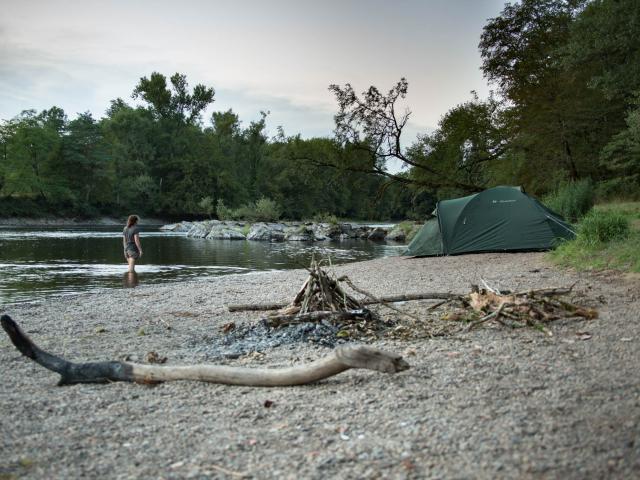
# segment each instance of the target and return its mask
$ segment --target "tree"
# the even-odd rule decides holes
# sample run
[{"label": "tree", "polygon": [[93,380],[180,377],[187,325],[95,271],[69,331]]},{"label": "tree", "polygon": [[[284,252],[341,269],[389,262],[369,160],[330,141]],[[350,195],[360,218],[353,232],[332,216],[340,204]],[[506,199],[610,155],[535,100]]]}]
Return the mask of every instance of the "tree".
[{"label": "tree", "polygon": [[[467,191],[477,191],[479,187],[456,176],[435,168],[428,160],[428,156],[405,153],[402,148],[401,136],[411,114],[407,108],[401,115],[397,113],[396,101],[406,98],[408,87],[408,81],[404,77],[385,95],[372,85],[360,98],[349,83],[343,88],[337,85],[332,85],[328,88],[335,94],[338,102],[339,110],[335,117],[335,140],[345,148],[354,148],[365,153],[365,157],[359,157],[357,163],[347,163],[340,165],[332,165],[318,160],[316,164],[344,168],[353,171],[384,176],[394,182],[406,184],[416,184],[426,188],[445,185]],[[399,160],[404,168],[410,169],[418,174],[408,176],[391,173],[387,169],[387,161],[392,158]],[[418,147],[413,147],[413,152],[417,151]]]},{"label": "tree", "polygon": [[258,190],[258,180],[259,170],[263,162],[264,156],[264,150],[268,140],[265,132],[266,126],[266,119],[269,112],[260,111],[260,120],[251,122],[248,128],[243,131],[243,134],[245,158],[247,162],[249,181],[249,192],[252,200],[257,200],[260,193]]},{"label": "tree", "polygon": [[615,183],[619,185],[618,191],[612,193],[623,194],[633,194],[633,191],[624,191],[624,186],[635,186],[636,193],[640,180],[640,94],[637,100],[637,108],[631,110],[626,119],[627,128],[623,130],[612,138],[611,142],[604,148],[601,157],[603,167],[612,172]]},{"label": "tree", "polygon": [[198,203],[201,198],[210,194],[212,180],[208,175],[208,163],[204,155],[204,133],[200,126],[201,113],[213,101],[214,89],[197,84],[190,94],[185,75],[176,73],[170,78],[171,88],[167,86],[166,78],[161,74],[154,71],[149,78],[145,77],[141,78],[133,93],[133,98],[140,98],[148,104],[148,110],[153,117],[155,134],[153,140],[156,153],[153,164],[149,165],[152,178],[157,182],[157,200],[154,207],[157,212],[176,214],[181,212],[198,213]]},{"label": "tree", "polygon": [[224,112],[213,112],[211,118],[211,122],[213,126],[213,132],[221,138],[232,138],[240,135],[240,123],[238,115],[231,109]]},{"label": "tree", "polygon": [[[143,205],[140,200],[158,189],[157,182],[152,179],[150,175],[152,168],[156,163],[158,146],[156,140],[158,133],[158,127],[150,111],[142,108],[133,108],[118,99],[112,102],[105,118],[100,123],[100,128],[104,137],[111,160],[110,164],[115,180],[113,187],[113,203],[118,210],[129,210],[133,208],[141,212],[151,211],[150,208],[156,200],[155,198],[147,199],[151,202]],[[156,183],[155,188],[149,188],[149,182]],[[144,186],[144,195],[139,186]],[[142,182],[139,177],[145,178]]]},{"label": "tree", "polygon": [[570,24],[583,7],[585,0],[524,0],[519,3],[507,4],[499,16],[490,20],[483,29],[479,46],[482,59],[482,70],[487,78],[498,85],[507,99],[517,105],[535,101],[539,88],[559,71],[560,67],[557,63],[557,49],[565,44],[569,36]]},{"label": "tree", "polygon": [[20,198],[38,198],[46,202],[51,202],[55,203],[66,200],[71,194],[65,184],[65,172],[58,168],[61,153],[62,135],[65,126],[66,118],[61,109],[55,107],[50,110],[45,110],[38,114],[33,110],[24,111],[18,116],[4,125],[5,137],[3,148],[6,156],[4,165],[3,186],[2,194],[6,196],[14,196]]},{"label": "tree", "polygon": [[183,123],[192,124],[198,122],[203,110],[214,101],[214,89],[199,84],[194,87],[193,92],[189,93],[186,75],[176,73],[170,78],[171,90],[167,86],[166,76],[154,71],[149,78],[142,77],[133,92],[132,97],[141,99],[148,103],[151,109],[158,118],[173,119]]},{"label": "tree", "polygon": [[640,89],[640,19],[640,0],[598,0],[589,2],[570,27],[570,36],[567,44],[562,51],[562,65],[569,70],[590,70],[589,87],[602,91],[609,101],[621,101],[628,106],[634,102],[634,93]]},{"label": "tree", "polygon": [[485,173],[487,164],[500,158],[508,148],[507,136],[505,130],[502,106],[492,95],[487,101],[481,101],[474,92],[472,99],[451,109],[441,119],[436,130],[430,134],[425,134],[407,150],[407,154],[416,164],[429,165],[429,170],[421,169],[414,169],[411,174],[422,185],[427,185],[432,192],[442,191],[451,194],[468,194],[485,188],[491,179]]},{"label": "tree", "polygon": [[84,112],[72,121],[68,123],[67,134],[63,139],[63,150],[64,164],[70,188],[75,192],[78,200],[84,208],[88,208],[93,202],[109,203],[111,200],[110,196],[114,179],[110,176],[109,167],[110,159],[104,139],[103,132],[99,125],[93,118],[90,112]]},{"label": "tree", "polygon": [[0,124],[0,173],[0,192],[3,191],[5,183],[5,178],[8,173],[8,149],[9,143],[15,132],[15,125],[13,122],[5,121]]},{"label": "tree", "polygon": [[499,17],[490,20],[484,28],[479,46],[483,62],[483,72],[488,79],[498,85],[510,108],[510,144],[513,151],[520,151],[525,157],[530,170],[541,174],[538,181],[547,182],[552,186],[560,176],[574,180],[583,177],[597,177],[600,173],[598,169],[598,153],[607,140],[620,126],[612,107],[601,92],[587,88],[591,73],[589,68],[568,69],[562,61],[562,53],[571,36],[572,25],[582,14],[585,2],[581,0],[524,0],[516,4],[507,4]]}]

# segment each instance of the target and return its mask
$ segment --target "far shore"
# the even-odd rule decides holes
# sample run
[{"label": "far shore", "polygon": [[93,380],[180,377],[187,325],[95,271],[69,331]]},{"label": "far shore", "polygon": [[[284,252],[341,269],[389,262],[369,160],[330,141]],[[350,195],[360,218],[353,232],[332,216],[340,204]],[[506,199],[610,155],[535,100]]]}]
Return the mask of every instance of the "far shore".
[{"label": "far shore", "polygon": [[[40,217],[36,218],[26,217],[0,217],[0,226],[38,227],[73,226],[90,226],[97,225],[101,226],[122,225],[126,222],[126,217],[118,218],[107,216],[93,218],[55,217]],[[153,218],[147,218],[140,216],[140,225],[148,225],[159,226],[173,224],[176,220]],[[395,224],[401,221],[381,220],[359,220],[349,222],[355,224]]]}]

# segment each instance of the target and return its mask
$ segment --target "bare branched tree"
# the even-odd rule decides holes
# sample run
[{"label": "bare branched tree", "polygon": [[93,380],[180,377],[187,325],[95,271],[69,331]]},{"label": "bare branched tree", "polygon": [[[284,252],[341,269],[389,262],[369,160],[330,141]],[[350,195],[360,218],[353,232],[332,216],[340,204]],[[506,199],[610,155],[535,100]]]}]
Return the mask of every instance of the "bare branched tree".
[{"label": "bare branched tree", "polygon": [[[310,160],[317,165],[344,169],[357,172],[381,175],[393,182],[413,185],[430,189],[434,189],[444,186],[450,186],[469,191],[477,191],[477,186],[469,184],[447,172],[440,171],[422,156],[416,157],[403,151],[401,140],[403,132],[412,113],[408,108],[398,111],[398,100],[406,98],[409,83],[402,77],[399,82],[385,94],[373,85],[359,96],[349,83],[342,87],[335,84],[330,85],[329,90],[334,93],[338,102],[338,112],[335,116],[335,139],[340,145],[364,152],[365,161],[345,162],[340,165],[315,158]],[[423,173],[419,175],[390,172],[387,167],[390,159],[398,160],[405,171],[413,169]]]},{"label": "bare branched tree", "polygon": [[335,136],[337,141],[342,144],[350,143],[369,152],[374,160],[373,167],[381,173],[386,170],[386,161],[391,158],[396,158],[410,165],[411,161],[403,155],[400,142],[402,132],[407,123],[411,113],[407,108],[399,117],[396,113],[396,101],[400,98],[405,99],[409,83],[403,77],[385,96],[373,85],[359,98],[350,84],[346,84],[344,88],[334,84],[328,88],[334,93],[338,102],[339,110],[335,117]]}]

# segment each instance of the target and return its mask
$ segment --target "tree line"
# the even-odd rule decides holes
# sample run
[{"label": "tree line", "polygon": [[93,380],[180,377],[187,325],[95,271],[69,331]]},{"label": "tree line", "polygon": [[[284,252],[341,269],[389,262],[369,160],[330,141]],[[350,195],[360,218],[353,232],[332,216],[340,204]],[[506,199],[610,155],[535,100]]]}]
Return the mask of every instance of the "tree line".
[{"label": "tree line", "polygon": [[201,119],[202,112],[214,100],[214,89],[200,85],[190,89],[185,75],[177,74],[168,79],[159,72],[143,77],[133,91],[133,97],[142,101],[143,106],[131,106],[121,99],[113,100],[104,117],[97,120],[87,111],[71,121],[58,106],[41,112],[29,110],[2,124],[0,132],[2,144],[2,162],[0,166],[0,199],[4,215],[24,215],[50,213],[87,216],[102,214],[123,214],[133,211],[145,214],[173,217],[191,217],[216,214],[216,210],[249,207],[262,199],[268,199],[275,203],[284,217],[294,219],[311,218],[315,215],[332,215],[349,218],[379,218],[402,217],[406,211],[402,192],[395,192],[398,201],[389,201],[393,191],[379,195],[383,179],[364,174],[347,176],[336,170],[326,170],[295,158],[299,150],[339,162],[359,154],[327,138],[303,139],[299,136],[287,137],[281,128],[275,138],[268,138],[266,131],[267,112],[245,127],[233,110],[214,112],[206,125]]},{"label": "tree line", "polygon": [[[140,102],[134,107],[120,98],[112,101],[104,117],[96,120],[89,111],[70,120],[58,106],[41,112],[30,110],[0,124],[0,211],[2,215],[62,214],[88,216],[134,212],[171,217],[215,216],[218,212],[247,211],[260,202],[270,204],[285,218],[302,219],[330,215],[345,218],[423,218],[432,210],[436,199],[469,194],[497,184],[522,185],[533,194],[544,195],[566,182],[590,179],[601,197],[640,196],[640,0],[526,0],[506,5],[499,16],[487,21],[479,42],[483,73],[496,89],[484,100],[475,94],[443,115],[434,131],[425,133],[405,149],[401,137],[411,111],[398,111],[398,100],[408,96],[408,83],[404,78],[386,93],[372,86],[360,95],[349,85],[330,85],[338,104],[334,137],[304,139],[299,135],[287,136],[281,127],[271,139],[266,132],[267,111],[245,126],[232,110],[215,112],[204,122],[203,112],[215,99],[214,89],[200,84],[191,89],[184,74],[168,77],[156,72],[139,80],[131,95]],[[389,159],[400,161],[406,168],[398,172],[388,170]]]}]

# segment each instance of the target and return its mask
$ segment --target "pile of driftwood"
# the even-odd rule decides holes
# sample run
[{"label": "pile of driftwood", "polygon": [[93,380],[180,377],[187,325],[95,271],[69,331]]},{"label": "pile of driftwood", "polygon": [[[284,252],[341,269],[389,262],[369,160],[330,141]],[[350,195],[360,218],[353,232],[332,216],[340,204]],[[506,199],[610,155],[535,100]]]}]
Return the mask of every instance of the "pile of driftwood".
[{"label": "pile of driftwood", "polygon": [[[597,317],[597,311],[571,303],[561,298],[570,294],[573,287],[530,290],[516,293],[502,292],[490,286],[483,280],[483,289],[473,285],[469,294],[460,294],[436,292],[378,297],[358,287],[347,277],[336,278],[323,269],[320,262],[312,260],[308,276],[291,303],[230,305],[229,312],[277,310],[261,319],[270,328],[306,322],[328,322],[343,329],[340,336],[353,336],[358,333],[373,333],[392,326],[402,336],[416,336],[420,332],[429,336],[444,335],[463,330],[468,330],[491,322],[515,328],[525,326],[530,326],[549,333],[544,324],[560,318],[581,317],[589,319]],[[403,325],[398,321],[385,321],[377,314],[365,307],[375,304],[383,305],[402,317],[410,319],[409,323]],[[422,309],[400,309],[392,305],[398,302],[407,302],[416,300],[437,300],[438,302]],[[433,315],[441,306],[447,312],[439,316],[438,320],[455,320],[460,328],[451,328],[451,321],[445,326],[435,326]],[[345,286],[365,296],[359,299],[346,292]]]},{"label": "pile of driftwood", "polygon": [[364,307],[363,302],[356,299],[343,288],[340,280],[331,275],[321,267],[321,263],[313,259],[309,268],[309,275],[296,295],[292,302],[273,313],[263,318],[262,322],[269,327],[279,327],[295,323],[320,322],[331,325],[336,328],[338,337],[360,337],[384,329],[385,325],[381,322],[380,318],[368,309]]},{"label": "pile of driftwood", "polygon": [[[377,314],[365,307],[375,304],[382,304],[402,315],[409,315],[390,305],[396,302],[403,302],[417,300],[454,300],[459,296],[449,293],[428,293],[377,297],[359,288],[346,276],[337,278],[322,268],[322,263],[313,259],[308,269],[309,275],[298,292],[290,303],[228,305],[230,312],[247,311],[276,311],[262,318],[263,323],[270,327],[279,327],[296,323],[315,322],[327,322],[340,329],[337,336],[353,337],[365,334],[374,334],[389,327],[390,323],[382,320]],[[365,296],[361,300],[346,292],[345,284],[354,291]]]},{"label": "pile of driftwood", "polygon": [[540,329],[546,333],[550,333],[544,325],[552,321],[562,318],[579,317],[590,319],[597,318],[598,313],[595,309],[584,307],[571,303],[560,298],[571,293],[573,286],[568,288],[553,288],[525,291],[516,293],[502,292],[484,283],[484,288],[472,285],[472,292],[463,299],[463,304],[482,317],[469,322],[467,329],[471,329],[491,321],[506,326],[515,327],[530,326]]},{"label": "pile of driftwood", "polygon": [[350,315],[358,316],[364,314],[363,305],[344,290],[338,281],[321,268],[320,263],[314,259],[308,269],[309,275],[291,303],[282,308],[275,314],[269,317],[270,326],[276,326],[289,320],[301,321],[318,320],[329,317],[349,318]]}]

